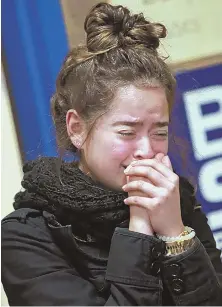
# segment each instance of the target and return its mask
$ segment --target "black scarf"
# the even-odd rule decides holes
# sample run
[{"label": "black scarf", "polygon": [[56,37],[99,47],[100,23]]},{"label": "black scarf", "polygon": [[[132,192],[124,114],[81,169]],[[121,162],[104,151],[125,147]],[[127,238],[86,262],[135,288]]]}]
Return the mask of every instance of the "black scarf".
[{"label": "black scarf", "polygon": [[[14,209],[25,208],[31,208],[52,213],[62,225],[71,224],[75,235],[87,241],[106,240],[110,240],[115,228],[122,225],[128,225],[129,221],[129,207],[122,201],[127,197],[127,193],[121,192],[117,192],[109,190],[94,181],[86,175],[78,168],[77,163],[70,163],[61,161],[57,158],[41,158],[27,163],[23,166],[24,175],[22,186],[25,190],[16,194],[14,205]],[[180,189],[182,216],[185,223],[187,224],[186,220],[190,212],[193,208],[190,189],[183,178],[181,178]]]},{"label": "black scarf", "polygon": [[23,168],[24,174],[22,185],[25,191],[17,193],[15,197],[14,207],[15,209],[27,207],[47,211],[54,214],[62,224],[71,224],[76,234],[82,237],[92,241],[96,238],[109,238],[112,236],[114,229],[122,223],[127,221],[129,217],[129,210],[123,201],[128,195],[122,192],[116,192],[108,190],[93,181],[90,177],[86,175],[78,168],[77,163],[68,163],[55,158],[40,158],[40,159],[26,163]]}]

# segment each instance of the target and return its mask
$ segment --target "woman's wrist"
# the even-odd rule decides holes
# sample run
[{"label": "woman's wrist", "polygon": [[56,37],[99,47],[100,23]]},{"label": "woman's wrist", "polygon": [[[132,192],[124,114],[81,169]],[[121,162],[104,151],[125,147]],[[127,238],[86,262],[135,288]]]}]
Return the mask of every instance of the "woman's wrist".
[{"label": "woman's wrist", "polygon": [[182,223],[178,225],[173,225],[168,229],[164,229],[161,231],[156,231],[157,236],[166,237],[176,237],[178,236],[184,231],[185,227],[183,223]]},{"label": "woman's wrist", "polygon": [[130,220],[129,229],[131,231],[132,231],[145,234],[147,235],[154,236],[154,233],[152,229],[149,225],[143,224],[139,222],[139,223],[135,221],[131,222]]},{"label": "woman's wrist", "polygon": [[130,215],[129,230],[153,236],[154,234],[154,233],[149,217],[148,212],[146,209],[134,206],[131,206],[130,209]]},{"label": "woman's wrist", "polygon": [[184,225],[183,231],[177,236],[164,236],[157,234],[157,237],[162,240],[166,242],[167,243],[173,243],[179,241],[189,240],[193,238],[195,235],[195,231],[191,227],[185,226]]}]

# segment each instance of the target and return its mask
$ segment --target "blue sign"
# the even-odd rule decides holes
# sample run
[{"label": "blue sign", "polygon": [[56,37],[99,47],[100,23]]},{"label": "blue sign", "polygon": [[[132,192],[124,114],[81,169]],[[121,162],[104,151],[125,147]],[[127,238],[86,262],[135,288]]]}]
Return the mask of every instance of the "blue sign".
[{"label": "blue sign", "polygon": [[16,122],[22,156],[23,160],[30,160],[34,159],[39,155],[52,156],[57,155],[54,126],[52,121],[50,109],[50,99],[55,89],[55,81],[63,60],[68,51],[68,44],[62,10],[59,0],[48,1],[44,0],[31,1],[29,0],[2,0],[2,41],[3,49],[6,65],[6,74],[11,94],[13,111],[16,116]]},{"label": "blue sign", "polygon": [[[176,77],[178,86],[175,105],[173,111],[171,130],[172,134],[176,130],[175,143],[179,138],[178,145],[175,145],[172,137],[171,142],[172,147],[171,150],[172,159],[179,174],[189,177],[191,173],[196,180],[197,188],[197,198],[208,218],[208,222],[213,232],[219,248],[222,249],[222,65],[216,65],[214,66],[178,73]],[[183,153],[187,159],[186,165],[180,157],[175,156],[175,150],[176,148]]]}]

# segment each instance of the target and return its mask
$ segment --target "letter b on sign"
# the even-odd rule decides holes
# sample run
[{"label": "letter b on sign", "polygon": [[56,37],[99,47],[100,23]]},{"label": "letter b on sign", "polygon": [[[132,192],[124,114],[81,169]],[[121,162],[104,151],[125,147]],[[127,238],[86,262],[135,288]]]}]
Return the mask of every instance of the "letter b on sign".
[{"label": "letter b on sign", "polygon": [[[210,158],[221,155],[222,151],[222,85],[216,85],[190,91],[184,93],[184,103],[185,109],[187,116],[193,148],[194,155],[197,160],[202,160]],[[214,136],[213,138],[209,136]]]}]

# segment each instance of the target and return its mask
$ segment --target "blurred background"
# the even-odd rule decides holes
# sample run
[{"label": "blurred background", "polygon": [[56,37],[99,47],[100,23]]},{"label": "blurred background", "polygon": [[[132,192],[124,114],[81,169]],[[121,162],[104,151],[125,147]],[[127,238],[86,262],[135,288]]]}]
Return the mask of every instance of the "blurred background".
[{"label": "blurred background", "polygon": [[[13,210],[12,204],[15,193],[21,189],[22,165],[25,161],[41,156],[57,156],[54,129],[50,113],[50,98],[54,90],[56,77],[62,62],[66,54],[71,47],[84,42],[85,36],[83,29],[84,18],[92,6],[101,1],[89,0],[2,0],[2,53],[1,88],[2,92],[1,115],[1,214],[2,218]],[[171,128],[175,135],[176,144],[172,141],[170,156],[176,170],[180,174],[186,176],[192,175],[197,185],[197,198],[206,214],[217,244],[218,248],[222,249],[222,40],[220,36],[222,27],[222,0],[114,0],[109,2],[115,5],[123,4],[136,13],[142,12],[151,20],[164,23],[168,30],[168,35],[160,47],[160,52],[165,56],[169,55],[168,62],[175,74],[178,86]],[[2,289],[2,305],[7,306],[7,300]],[[180,157],[186,154],[186,162]]]}]

